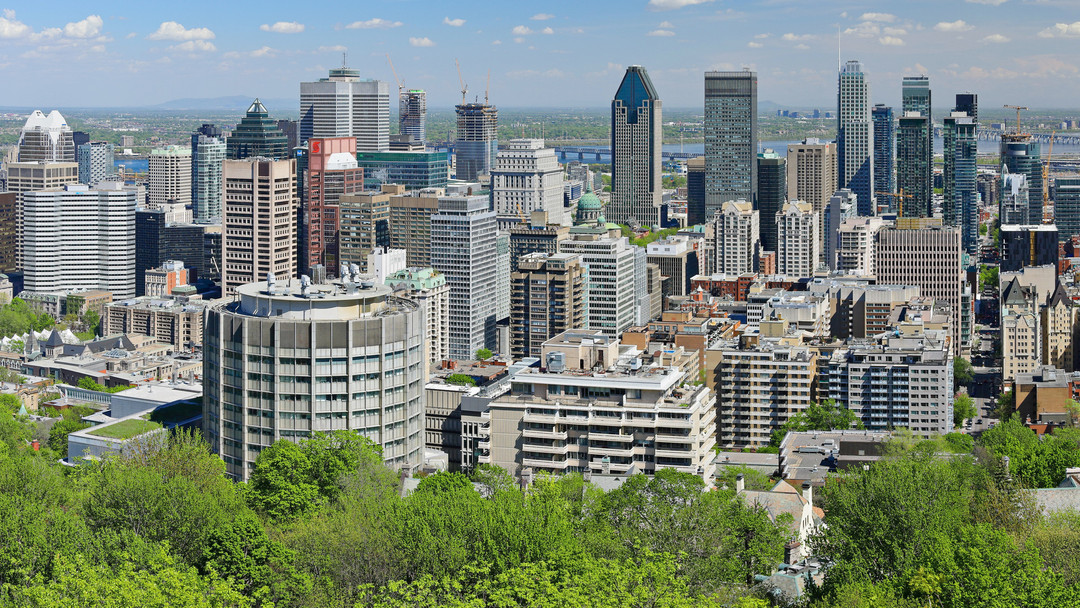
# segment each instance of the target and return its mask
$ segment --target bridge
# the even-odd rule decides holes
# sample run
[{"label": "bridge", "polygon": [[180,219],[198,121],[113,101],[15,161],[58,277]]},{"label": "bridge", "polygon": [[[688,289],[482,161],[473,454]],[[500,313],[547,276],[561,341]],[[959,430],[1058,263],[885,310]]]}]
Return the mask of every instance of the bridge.
[{"label": "bridge", "polygon": [[[558,160],[563,163],[574,161],[578,161],[586,163],[612,163],[610,146],[556,146],[555,149]],[[663,151],[662,160],[668,162],[683,161],[703,155],[700,153]]]}]

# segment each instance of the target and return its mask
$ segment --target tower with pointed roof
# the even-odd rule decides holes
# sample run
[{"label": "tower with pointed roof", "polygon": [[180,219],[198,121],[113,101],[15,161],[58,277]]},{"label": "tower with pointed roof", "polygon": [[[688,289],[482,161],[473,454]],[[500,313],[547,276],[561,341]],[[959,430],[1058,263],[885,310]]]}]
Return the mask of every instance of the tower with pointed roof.
[{"label": "tower with pointed roof", "polygon": [[267,108],[256,98],[227,141],[226,158],[230,160],[239,160],[256,157],[261,157],[277,160],[284,160],[290,158],[287,137],[277,125],[276,120],[270,118]]},{"label": "tower with pointed roof", "polygon": [[72,131],[61,114],[55,109],[47,115],[36,109],[28,118],[21,133],[18,150],[18,162],[39,162],[52,163],[76,161],[75,148]]},{"label": "tower with pointed roof", "polygon": [[635,222],[641,225],[653,226],[661,224],[662,180],[661,164],[662,156],[662,103],[646,70],[640,66],[629,66],[612,101],[611,129],[612,171],[612,195],[607,214],[609,221],[625,224]]}]

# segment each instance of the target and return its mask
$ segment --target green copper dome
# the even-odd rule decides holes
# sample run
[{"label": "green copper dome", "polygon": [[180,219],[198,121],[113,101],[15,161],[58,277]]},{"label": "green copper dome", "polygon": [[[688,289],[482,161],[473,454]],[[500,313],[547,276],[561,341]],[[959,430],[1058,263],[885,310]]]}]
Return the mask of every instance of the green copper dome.
[{"label": "green copper dome", "polygon": [[586,191],[580,198],[578,202],[578,208],[579,212],[587,210],[600,210],[602,207],[602,201],[593,191],[587,179]]}]

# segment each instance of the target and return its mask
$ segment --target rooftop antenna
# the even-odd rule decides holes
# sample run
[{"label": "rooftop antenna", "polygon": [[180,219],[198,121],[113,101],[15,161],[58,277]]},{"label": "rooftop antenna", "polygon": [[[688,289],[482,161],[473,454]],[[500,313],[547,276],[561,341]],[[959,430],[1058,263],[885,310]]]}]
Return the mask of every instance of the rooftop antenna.
[{"label": "rooftop antenna", "polygon": [[347,68],[347,50],[342,52],[343,58],[342,67],[343,69]]},{"label": "rooftop antenna", "polygon": [[842,26],[838,23],[838,36],[837,40],[838,44],[838,72],[842,69],[841,49],[841,35],[842,37],[841,30]]}]

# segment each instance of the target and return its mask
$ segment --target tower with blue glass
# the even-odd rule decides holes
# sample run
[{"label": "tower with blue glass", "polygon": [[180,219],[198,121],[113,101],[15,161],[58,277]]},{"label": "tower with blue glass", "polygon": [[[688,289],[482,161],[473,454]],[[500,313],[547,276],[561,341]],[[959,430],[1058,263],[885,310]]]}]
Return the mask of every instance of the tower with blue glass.
[{"label": "tower with blue glass", "polygon": [[662,183],[662,103],[646,70],[640,66],[629,66],[612,101],[611,132],[612,165],[611,198],[605,217],[610,222],[624,224],[636,223],[645,226],[661,225]]},{"label": "tower with blue glass", "polygon": [[895,145],[895,129],[893,108],[882,104],[877,104],[872,109],[872,116],[874,139],[874,179],[875,187],[879,193],[877,197],[879,207],[890,212],[895,212],[893,197],[880,194],[880,192],[892,193],[896,191],[896,183],[894,171]]}]

